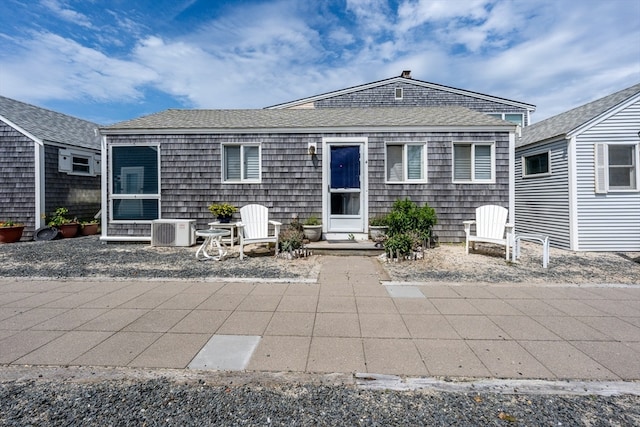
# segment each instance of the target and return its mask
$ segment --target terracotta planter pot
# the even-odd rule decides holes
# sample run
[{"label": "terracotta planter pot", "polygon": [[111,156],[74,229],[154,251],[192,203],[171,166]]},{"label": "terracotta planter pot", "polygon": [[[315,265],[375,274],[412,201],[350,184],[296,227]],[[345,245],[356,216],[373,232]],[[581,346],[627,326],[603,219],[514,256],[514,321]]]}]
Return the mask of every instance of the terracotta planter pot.
[{"label": "terracotta planter pot", "polygon": [[12,243],[16,242],[20,240],[23,234],[24,226],[16,226],[12,227],[0,227],[0,243]]},{"label": "terracotta planter pot", "polygon": [[98,225],[97,223],[95,224],[86,224],[81,226],[80,233],[84,236],[93,235],[97,234],[98,230]]},{"label": "terracotta planter pot", "polygon": [[78,232],[78,226],[80,226],[76,223],[70,223],[68,224],[64,224],[57,227],[62,237],[67,238],[71,238],[76,236]]}]

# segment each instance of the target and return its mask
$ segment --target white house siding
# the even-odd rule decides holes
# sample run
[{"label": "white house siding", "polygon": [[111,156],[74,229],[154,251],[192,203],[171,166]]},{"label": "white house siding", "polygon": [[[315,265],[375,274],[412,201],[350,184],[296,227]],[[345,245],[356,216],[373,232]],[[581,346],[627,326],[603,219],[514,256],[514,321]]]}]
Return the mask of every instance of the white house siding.
[{"label": "white house siding", "polygon": [[591,251],[640,251],[640,192],[627,192],[595,194],[594,144],[599,143],[622,142],[637,143],[640,126],[640,101],[630,106],[588,129],[576,137],[577,197],[578,250]]},{"label": "white house siding", "polygon": [[[548,235],[552,246],[566,249],[570,249],[570,213],[567,140],[562,139],[552,142],[532,145],[516,149],[515,158],[515,225],[516,233],[525,234],[541,234]],[[546,176],[524,178],[522,174],[522,157],[536,154],[550,152],[550,162],[551,174]]]}]

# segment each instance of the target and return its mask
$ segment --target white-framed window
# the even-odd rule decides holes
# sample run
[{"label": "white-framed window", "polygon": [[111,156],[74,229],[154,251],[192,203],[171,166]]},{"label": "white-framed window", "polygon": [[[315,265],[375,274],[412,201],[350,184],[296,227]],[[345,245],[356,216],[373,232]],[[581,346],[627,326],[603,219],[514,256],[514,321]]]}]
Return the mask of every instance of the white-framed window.
[{"label": "white-framed window", "polygon": [[524,126],[524,115],[521,113],[490,113],[487,115],[503,120],[522,126]]},{"label": "white-framed window", "polygon": [[541,153],[534,154],[527,156],[522,156],[522,173],[523,177],[529,177],[546,176],[551,173],[550,153],[549,151]]},{"label": "white-framed window", "polygon": [[232,183],[259,183],[261,180],[261,145],[258,143],[231,143],[229,144],[222,144],[222,178],[223,182]]},{"label": "white-framed window", "polygon": [[78,149],[60,149],[58,152],[58,168],[59,172],[64,172],[70,175],[76,175],[95,176],[101,174],[100,161],[100,155],[92,152]]},{"label": "white-framed window", "polygon": [[403,143],[397,143],[387,143],[385,156],[386,164],[386,181],[389,183],[423,183],[427,181],[426,164],[426,143],[413,143],[409,142]]},{"label": "white-framed window", "polygon": [[595,144],[595,173],[596,193],[603,193],[621,191],[638,191],[640,187],[640,172],[638,171],[640,144]]},{"label": "white-framed window", "polygon": [[158,144],[137,144],[133,145],[114,145],[110,147],[109,156],[109,188],[110,218],[114,221],[151,221],[159,218],[160,208],[160,150]]},{"label": "white-framed window", "polygon": [[402,100],[403,98],[403,88],[399,87],[397,88],[395,88],[395,99],[398,100]]},{"label": "white-framed window", "polygon": [[453,142],[453,183],[491,183],[495,182],[495,144],[484,142]]}]

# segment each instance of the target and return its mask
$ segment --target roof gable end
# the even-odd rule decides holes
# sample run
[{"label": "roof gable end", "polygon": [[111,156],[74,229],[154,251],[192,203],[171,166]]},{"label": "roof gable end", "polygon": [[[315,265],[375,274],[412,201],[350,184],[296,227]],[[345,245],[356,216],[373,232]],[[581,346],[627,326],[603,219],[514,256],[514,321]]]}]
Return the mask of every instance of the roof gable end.
[{"label": "roof gable end", "polygon": [[557,115],[531,125],[523,129],[522,136],[517,146],[525,146],[540,141],[548,140],[554,138],[566,138],[581,133],[632,103],[640,99],[640,82],[638,84]]},{"label": "roof gable end", "polygon": [[414,79],[401,76],[395,77],[342,89],[288,102],[266,107],[266,109],[283,109],[303,106],[310,103],[352,93],[396,83],[401,83],[448,92],[456,94],[504,104],[525,109],[532,112],[535,111],[535,105],[525,103],[466,90],[424,81]]}]

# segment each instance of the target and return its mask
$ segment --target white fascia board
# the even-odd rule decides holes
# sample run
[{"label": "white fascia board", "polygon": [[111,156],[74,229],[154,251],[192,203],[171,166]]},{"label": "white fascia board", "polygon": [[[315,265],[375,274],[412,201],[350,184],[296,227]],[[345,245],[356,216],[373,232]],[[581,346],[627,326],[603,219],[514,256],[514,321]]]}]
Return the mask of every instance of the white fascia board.
[{"label": "white fascia board", "polygon": [[306,128],[238,128],[214,129],[209,128],[195,129],[116,129],[101,132],[105,135],[170,135],[193,134],[267,134],[271,133],[278,134],[286,134],[305,133],[316,134],[339,133],[369,133],[378,132],[382,133],[395,132],[498,132],[514,132],[515,125],[508,125],[504,126],[408,126],[404,127],[384,126],[348,127],[328,127]]},{"label": "white fascia board", "polygon": [[614,106],[608,110],[568,132],[567,133],[567,138],[572,138],[578,135],[616,114],[631,105],[640,100],[640,93],[637,93],[624,101]]}]

